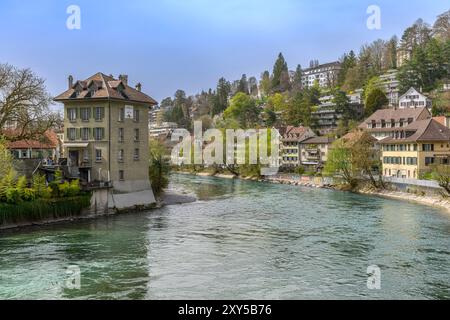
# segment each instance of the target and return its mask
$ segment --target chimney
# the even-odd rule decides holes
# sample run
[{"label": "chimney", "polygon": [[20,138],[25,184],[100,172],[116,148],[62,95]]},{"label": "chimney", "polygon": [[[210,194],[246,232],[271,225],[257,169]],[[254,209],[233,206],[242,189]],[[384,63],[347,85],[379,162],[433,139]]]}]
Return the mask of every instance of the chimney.
[{"label": "chimney", "polygon": [[70,75],[68,77],[68,86],[70,90],[73,86],[73,77],[74,76]]},{"label": "chimney", "polygon": [[128,85],[128,75],[121,75],[123,74],[119,75],[119,80],[120,80],[126,85]]},{"label": "chimney", "polygon": [[142,84],[141,83],[137,83],[135,87],[137,91],[141,92],[142,88]]}]

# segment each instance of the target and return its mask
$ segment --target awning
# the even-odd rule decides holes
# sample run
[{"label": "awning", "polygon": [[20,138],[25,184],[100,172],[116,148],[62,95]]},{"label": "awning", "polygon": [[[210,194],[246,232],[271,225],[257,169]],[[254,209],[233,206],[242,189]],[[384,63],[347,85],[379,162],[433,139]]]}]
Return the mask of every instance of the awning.
[{"label": "awning", "polygon": [[64,142],[63,147],[70,148],[84,148],[88,147],[89,143],[65,143]]}]

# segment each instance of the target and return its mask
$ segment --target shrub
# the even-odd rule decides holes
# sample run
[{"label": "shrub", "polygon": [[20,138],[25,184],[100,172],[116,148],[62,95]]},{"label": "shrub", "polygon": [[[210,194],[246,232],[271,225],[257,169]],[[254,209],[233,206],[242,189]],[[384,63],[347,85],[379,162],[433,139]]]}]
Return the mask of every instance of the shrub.
[{"label": "shrub", "polygon": [[21,195],[22,200],[27,201],[32,201],[36,199],[36,193],[34,189],[29,188],[25,188],[22,192]]},{"label": "shrub", "polygon": [[17,204],[19,203],[21,199],[19,190],[17,188],[13,187],[10,187],[6,189],[6,202],[10,204]]},{"label": "shrub", "polygon": [[296,171],[297,171],[296,173],[300,175],[304,174],[305,172],[305,168],[301,166],[299,167],[298,167]]},{"label": "shrub", "polygon": [[69,189],[69,196],[75,196],[79,195],[80,191],[80,189],[79,180],[73,180],[70,182]]},{"label": "shrub", "polygon": [[16,187],[18,192],[21,199],[24,199],[25,195],[25,189],[26,189],[28,184],[27,180],[25,176],[20,176],[17,182]]},{"label": "shrub", "polygon": [[69,182],[65,181],[64,183],[60,184],[58,184],[58,192],[61,197],[66,197],[70,196],[70,186]]},{"label": "shrub", "polygon": [[33,188],[35,192],[36,197],[41,198],[50,198],[51,194],[51,189],[46,186],[46,179],[44,175],[36,174],[34,176],[33,174],[32,182]]}]

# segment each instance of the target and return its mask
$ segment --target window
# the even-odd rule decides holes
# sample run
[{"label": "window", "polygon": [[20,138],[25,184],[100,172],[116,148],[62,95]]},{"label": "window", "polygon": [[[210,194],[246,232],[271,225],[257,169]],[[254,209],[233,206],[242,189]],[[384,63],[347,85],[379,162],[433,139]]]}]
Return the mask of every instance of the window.
[{"label": "window", "polygon": [[89,121],[90,117],[90,108],[81,108],[80,110],[81,120],[84,121]]},{"label": "window", "polygon": [[119,131],[119,138],[118,136],[119,142],[124,142],[124,128],[120,128],[118,129]]},{"label": "window", "polygon": [[88,141],[89,139],[89,135],[90,129],[88,128],[81,128],[81,139],[84,141]]},{"label": "window", "polygon": [[426,166],[434,164],[434,157],[425,157],[425,164]]},{"label": "window", "polygon": [[76,140],[76,128],[68,128],[67,131],[68,138],[71,142],[72,141]]},{"label": "window", "polygon": [[123,181],[124,179],[125,181],[124,174],[124,170],[119,170],[119,180]]},{"label": "window", "polygon": [[94,108],[95,112],[95,120],[98,121],[102,121],[104,117],[104,108],[102,107],[96,107]]},{"label": "window", "polygon": [[77,109],[71,108],[67,110],[68,116],[69,121],[73,122],[76,121],[77,117]]},{"label": "window", "polygon": [[119,161],[123,161],[124,159],[124,150],[122,149],[120,149],[118,153],[118,159]]},{"label": "window", "polygon": [[139,160],[140,154],[140,152],[138,148],[135,148],[134,151],[134,160]]},{"label": "window", "polygon": [[140,133],[139,129],[134,129],[134,141],[136,142],[140,141]]},{"label": "window", "polygon": [[94,128],[94,136],[95,140],[103,140],[104,138],[104,128]]},{"label": "window", "polygon": [[140,115],[139,110],[134,109],[133,113],[133,117],[135,122],[139,122],[140,120]]},{"label": "window", "polygon": [[434,151],[434,144],[423,144],[423,151]]},{"label": "window", "polygon": [[96,161],[102,161],[102,150],[100,149],[96,149],[95,152],[96,157]]},{"label": "window", "polygon": [[117,121],[122,122],[123,122],[125,118],[125,110],[124,108],[120,108],[119,113],[119,120]]},{"label": "window", "polygon": [[84,149],[83,152],[83,162],[89,162],[89,153],[88,149]]}]

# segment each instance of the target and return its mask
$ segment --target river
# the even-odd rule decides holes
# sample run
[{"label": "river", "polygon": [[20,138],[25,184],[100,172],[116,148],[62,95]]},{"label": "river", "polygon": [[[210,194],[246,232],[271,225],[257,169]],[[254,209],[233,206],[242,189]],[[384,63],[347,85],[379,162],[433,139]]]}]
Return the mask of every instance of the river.
[{"label": "river", "polygon": [[[173,175],[170,188],[194,193],[199,200],[193,203],[169,206],[148,212],[113,216],[11,232],[0,232],[0,298],[9,299],[295,299],[450,299],[450,217],[444,211],[411,203],[328,190],[244,181],[182,175]],[[381,271],[381,289],[369,290],[367,286],[367,267],[377,265]],[[80,286],[72,287],[75,282],[79,279]]]}]

